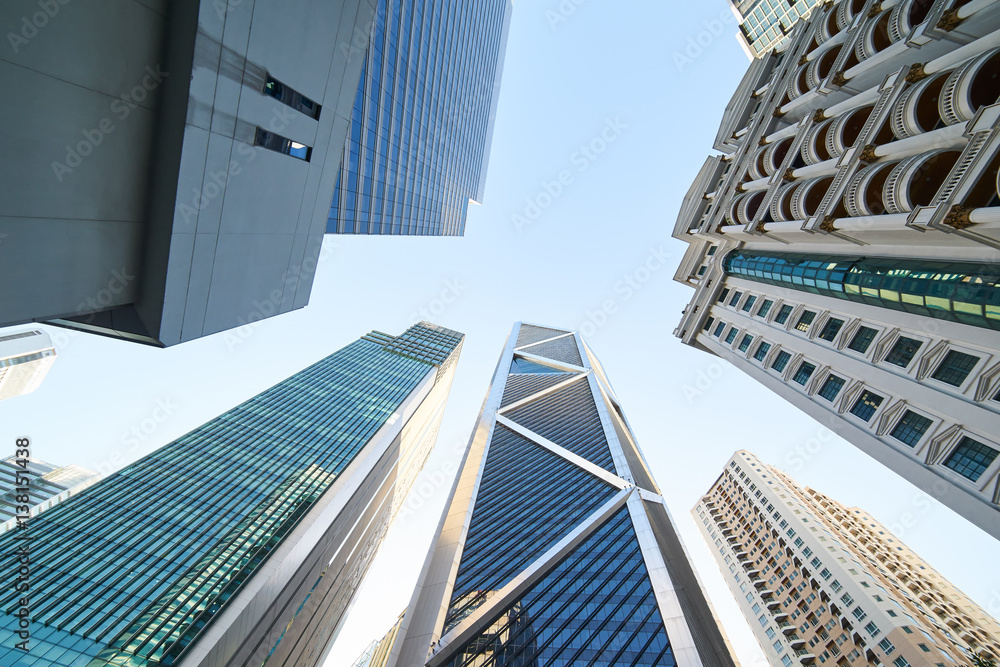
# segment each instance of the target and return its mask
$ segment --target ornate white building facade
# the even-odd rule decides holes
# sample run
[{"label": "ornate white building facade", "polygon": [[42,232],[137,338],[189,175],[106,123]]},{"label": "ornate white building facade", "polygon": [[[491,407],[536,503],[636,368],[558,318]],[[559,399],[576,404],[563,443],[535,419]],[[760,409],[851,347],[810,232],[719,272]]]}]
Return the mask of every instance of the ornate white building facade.
[{"label": "ornate white building facade", "polygon": [[684,200],[672,235],[690,244],[674,278],[696,290],[675,333],[685,343],[724,358],[994,536],[1000,537],[1000,206],[996,171],[1000,158],[1000,4],[994,0],[886,0],[845,0],[821,6],[797,25],[779,49],[753,62],[726,109],[714,146],[721,153],[706,160]]}]

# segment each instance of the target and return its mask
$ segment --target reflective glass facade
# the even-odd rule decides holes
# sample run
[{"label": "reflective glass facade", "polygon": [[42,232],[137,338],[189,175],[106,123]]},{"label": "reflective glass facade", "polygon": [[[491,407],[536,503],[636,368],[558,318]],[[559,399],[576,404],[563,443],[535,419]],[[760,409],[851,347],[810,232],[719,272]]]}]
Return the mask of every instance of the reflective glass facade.
[{"label": "reflective glass facade", "polygon": [[[397,339],[375,332],[334,353],[35,518],[29,527],[32,567],[30,583],[30,654],[16,650],[18,619],[11,614],[20,595],[9,588],[0,593],[0,665],[8,666],[167,666],[183,663],[186,650],[220,615],[327,490],[381,429],[398,421],[400,407],[420,385],[433,384],[438,368],[454,360],[441,354],[459,353],[462,335],[422,323]],[[18,530],[0,536],[0,554],[14,554]],[[406,354],[391,349],[405,346]]]},{"label": "reflective glass facade", "polygon": [[540,667],[544,665],[675,665],[674,654],[698,655],[706,666],[734,667],[725,640],[705,600],[651,476],[600,365],[575,333],[518,323],[511,334],[499,364],[469,452],[460,472],[430,564],[424,569],[418,594],[406,612],[408,623],[395,667],[430,664],[436,667]]},{"label": "reflective glass facade", "polygon": [[808,15],[813,7],[818,4],[820,0],[730,0],[744,18],[740,26],[740,30],[755,56],[759,56],[779,44],[795,23],[802,17]]},{"label": "reflective glass facade", "polygon": [[975,326],[1000,330],[1000,272],[995,265],[907,259],[815,255],[732,251],[725,259],[723,266],[727,274],[755,281],[896,310],[914,313]]},{"label": "reflective glass facade", "polygon": [[510,0],[379,0],[365,65],[352,112],[351,126],[332,202],[327,227],[327,233],[411,235],[463,235],[469,199],[481,200],[511,8]]},{"label": "reflective glass facade", "polygon": [[480,667],[562,665],[591,665],[597,667],[676,665],[628,511],[625,507],[619,511],[514,604],[502,611],[488,629],[468,642],[456,656],[446,663],[447,667]]}]

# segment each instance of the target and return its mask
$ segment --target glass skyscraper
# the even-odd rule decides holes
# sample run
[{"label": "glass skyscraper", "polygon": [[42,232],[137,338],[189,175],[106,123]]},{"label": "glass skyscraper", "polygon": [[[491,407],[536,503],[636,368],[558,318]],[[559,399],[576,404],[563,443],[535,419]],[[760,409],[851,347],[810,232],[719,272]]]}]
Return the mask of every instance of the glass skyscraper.
[{"label": "glass skyscraper", "polygon": [[410,235],[463,235],[469,199],[482,200],[512,4],[509,0],[379,0],[366,60],[353,107],[350,130],[328,220],[327,233]]},{"label": "glass skyscraper", "polygon": [[561,665],[697,665],[727,667],[735,665],[727,641],[702,590],[604,370],[577,333],[518,323],[508,339],[418,587],[404,616],[388,661],[389,666],[478,667]]},{"label": "glass skyscraper", "polygon": [[[24,544],[31,550],[27,594],[6,586],[0,594],[0,666],[93,667],[254,664],[309,666],[318,664],[394,513],[435,440],[464,335],[423,322],[396,337],[374,331],[31,520],[26,529],[0,534],[5,582],[18,568],[15,555]],[[29,652],[17,649],[21,598],[30,595]]]}]

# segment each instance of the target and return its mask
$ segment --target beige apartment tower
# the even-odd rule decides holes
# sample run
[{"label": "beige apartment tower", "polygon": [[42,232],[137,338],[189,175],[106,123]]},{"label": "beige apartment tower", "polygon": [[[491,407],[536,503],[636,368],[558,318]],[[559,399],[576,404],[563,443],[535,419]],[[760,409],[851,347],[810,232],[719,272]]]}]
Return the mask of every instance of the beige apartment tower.
[{"label": "beige apartment tower", "polygon": [[718,154],[706,160],[681,205],[672,236],[689,244],[674,278],[695,290],[675,333],[685,343],[726,360],[993,536],[1000,538],[1000,205],[996,176],[1000,157],[1000,3],[995,0],[844,0],[815,7],[774,51],[753,61],[726,109],[714,144]]},{"label": "beige apartment tower", "polygon": [[691,511],[732,592],[772,666],[822,664],[843,667],[882,665],[897,667],[952,667],[970,664],[968,649],[995,660],[1000,654],[1000,624],[868,514],[859,508],[848,508],[818,492],[798,485],[788,476],[743,450],[733,454],[721,475]]}]

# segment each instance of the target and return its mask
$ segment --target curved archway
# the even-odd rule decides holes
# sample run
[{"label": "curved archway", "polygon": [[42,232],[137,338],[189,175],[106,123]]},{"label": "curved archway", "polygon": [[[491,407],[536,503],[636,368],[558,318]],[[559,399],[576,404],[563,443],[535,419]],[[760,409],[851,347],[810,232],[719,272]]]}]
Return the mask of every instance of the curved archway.
[{"label": "curved archway", "polygon": [[801,146],[800,153],[803,160],[806,164],[815,164],[830,159],[835,156],[830,154],[827,148],[826,137],[835,119],[831,118],[814,125],[813,125]]},{"label": "curved archway", "polygon": [[891,118],[891,125],[894,136],[904,138],[932,130],[942,125],[942,118],[939,109],[940,94],[951,72],[940,72],[909,87],[900,98],[893,111]]},{"label": "curved archway", "polygon": [[769,209],[771,216],[774,221],[790,221],[794,219],[791,207],[791,196],[794,190],[802,184],[798,182],[793,182],[781,186],[772,201]]},{"label": "curved archway", "polygon": [[887,211],[894,213],[903,213],[911,211],[916,207],[929,205],[950,173],[961,153],[957,150],[949,149],[940,149],[905,159],[898,163],[889,174],[883,187],[883,198]]},{"label": "curved archway", "polygon": [[858,171],[850,180],[846,188],[843,203],[848,215],[852,217],[879,215],[885,213],[885,207],[882,196],[882,192],[885,181],[891,171],[899,162],[888,162],[871,164]]},{"label": "curved archway", "polygon": [[804,220],[814,215],[818,212],[823,199],[833,181],[833,176],[826,176],[805,181],[791,193],[790,207],[793,219]]},{"label": "curved archway", "polygon": [[939,113],[948,125],[970,120],[981,107],[995,103],[1000,95],[1000,47],[984,53],[953,71],[945,83],[944,88],[939,100]]}]

